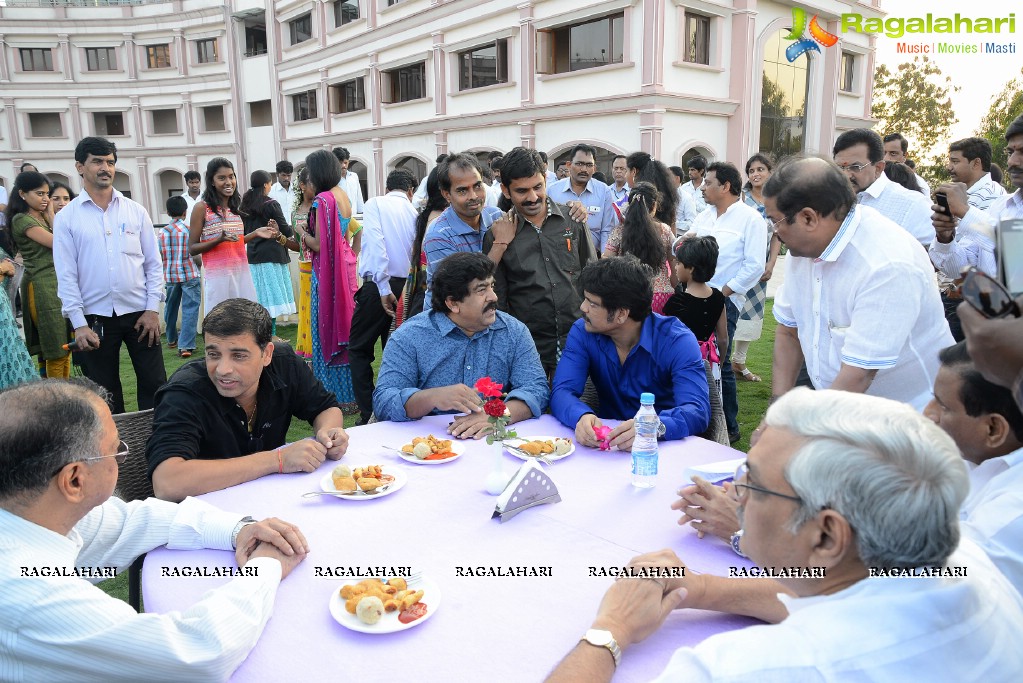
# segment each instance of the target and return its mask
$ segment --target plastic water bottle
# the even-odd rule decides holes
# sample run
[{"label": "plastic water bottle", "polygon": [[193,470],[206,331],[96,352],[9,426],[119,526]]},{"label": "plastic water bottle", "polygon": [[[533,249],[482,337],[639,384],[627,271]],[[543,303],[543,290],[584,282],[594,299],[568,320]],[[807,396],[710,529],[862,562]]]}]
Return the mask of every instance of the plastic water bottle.
[{"label": "plastic water bottle", "polygon": [[641,407],[635,418],[635,426],[636,434],[632,448],[632,485],[641,488],[650,488],[655,485],[658,468],[658,444],[657,440],[660,421],[654,406],[655,398],[652,393],[642,393],[641,398]]}]

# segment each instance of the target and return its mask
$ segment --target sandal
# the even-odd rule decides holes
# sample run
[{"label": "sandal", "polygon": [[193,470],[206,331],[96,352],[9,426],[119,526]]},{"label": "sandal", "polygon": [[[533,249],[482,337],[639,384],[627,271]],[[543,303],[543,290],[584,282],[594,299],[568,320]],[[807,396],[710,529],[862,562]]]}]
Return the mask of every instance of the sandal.
[{"label": "sandal", "polygon": [[739,368],[733,363],[733,372],[740,378],[744,381],[751,382],[762,382],[762,378],[751,371],[746,367]]}]

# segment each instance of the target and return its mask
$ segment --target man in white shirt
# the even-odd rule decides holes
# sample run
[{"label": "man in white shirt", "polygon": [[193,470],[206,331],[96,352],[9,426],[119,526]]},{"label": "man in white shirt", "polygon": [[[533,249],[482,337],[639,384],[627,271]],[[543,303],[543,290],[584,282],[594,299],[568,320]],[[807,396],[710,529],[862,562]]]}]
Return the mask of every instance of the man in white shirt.
[{"label": "man in white shirt", "polygon": [[[260,522],[222,511],[190,497],[179,505],[152,498],[127,504],[111,495],[117,482],[118,466],[127,457],[142,458],[142,453],[129,453],[102,398],[80,383],[52,380],[20,386],[0,393],[0,526],[0,676],[6,681],[141,681],[157,677],[169,680],[226,680],[254,647],[271,614],[279,582],[307,556],[308,544],[300,530],[274,517]],[[137,556],[162,545],[177,549],[215,548],[235,552],[236,578],[212,591],[185,612],[166,614],[137,614],[126,604],[90,584],[129,566]]]},{"label": "man in white shirt", "polygon": [[964,534],[981,546],[992,561],[1019,591],[1023,592],[1023,414],[1015,404],[1010,391],[984,379],[971,360],[965,341],[940,351],[941,366],[934,387],[934,396],[923,413],[952,437],[970,467],[970,492],[959,513]]},{"label": "man in white shirt", "polygon": [[1005,194],[1005,189],[993,180],[990,173],[992,152],[990,142],[984,138],[970,137],[952,143],[949,148],[949,162],[947,167],[950,173],[952,182],[963,183],[968,187],[969,205],[985,211],[995,199]]},{"label": "man in white shirt", "polygon": [[683,192],[687,194],[692,200],[697,214],[701,213],[708,207],[702,192],[702,185],[707,167],[707,159],[701,155],[698,155],[690,160],[687,165],[688,173],[691,180],[680,186]]},{"label": "man in white shirt", "polygon": [[[1023,654],[1016,637],[1023,627],[1023,599],[971,541],[960,538],[958,511],[970,484],[953,439],[905,404],[842,392],[813,392],[802,387],[768,408],[763,436],[751,450],[736,482],[743,522],[740,547],[762,570],[791,571],[785,578],[729,578],[689,572],[678,578],[657,571],[685,567],[670,549],[637,557],[629,565],[646,576],[618,579],[604,596],[591,628],[548,678],[548,683],[609,682],[624,651],[653,634],[677,607],[751,615],[770,623],[717,634],[695,646],[678,649],[657,681],[1016,681],[1023,677]],[[674,622],[669,628],[685,628],[685,622]]]},{"label": "man in white shirt", "polygon": [[412,249],[416,233],[417,213],[411,201],[418,180],[406,169],[397,169],[389,174],[386,181],[387,195],[372,198],[366,203],[362,223],[363,227],[362,248],[359,269],[364,282],[356,294],[348,351],[355,397],[361,412],[361,424],[367,424],[373,412],[372,400],[374,388],[372,363],[375,359],[374,351],[376,342],[380,341],[382,350],[385,346],[409,271]]},{"label": "man in white shirt", "polygon": [[953,343],[934,281],[933,267],[913,237],[873,209],[856,204],[851,185],[838,166],[820,159],[805,159],[785,165],[773,174],[764,189],[766,216],[775,226],[778,237],[790,248],[785,281],[777,294],[773,311],[778,323],[774,353],[773,395],[778,397],[794,387],[803,360],[815,388],[830,388],[876,395],[909,403],[921,411],[928,401],[938,368],[937,351]]},{"label": "man in white shirt", "polygon": [[160,328],[157,309],[164,296],[162,262],[152,221],[143,207],[122,195],[113,185],[117,157],[115,145],[104,138],[86,137],[75,148],[76,167],[83,180],[83,192],[56,215],[54,223],[54,260],[63,315],[73,324],[77,349],[89,352],[84,374],[111,392],[115,414],[125,412],[120,375],[120,351],[122,343],[127,346],[137,378],[137,397],[140,410],[152,408],[155,392],[167,380],[160,341]]},{"label": "man in white shirt", "polygon": [[[885,163],[882,139],[875,131],[860,128],[847,131],[838,137],[833,148],[834,159],[839,168],[846,173],[861,205],[873,208],[907,231],[926,247],[934,240],[934,232],[930,217],[931,212],[929,198],[922,193],[907,189],[891,181],[884,172]],[[885,248],[882,241],[876,247]]]},{"label": "man in white shirt", "polygon": [[184,174],[187,190],[180,196],[186,200],[185,224],[189,223],[192,210],[201,198],[201,186],[202,176],[198,171],[190,170]]},{"label": "man in white shirt", "polygon": [[283,160],[276,163],[277,180],[271,187],[268,196],[279,204],[286,219],[292,222],[292,213],[297,195],[297,187],[291,182],[294,171],[294,165],[289,161]]},{"label": "man in white shirt", "polygon": [[931,193],[929,185],[920,175],[915,173],[914,165],[912,161],[907,158],[908,148],[908,140],[899,133],[895,133],[884,136],[883,141],[884,147],[884,160],[905,164],[914,171],[916,182],[925,196],[930,197]]},{"label": "man in white shirt", "polygon": [[586,222],[598,254],[602,253],[613,228],[617,223],[616,215],[612,204],[612,195],[608,185],[591,178],[596,169],[595,157],[597,152],[590,146],[582,144],[574,146],[571,156],[570,176],[547,186],[547,196],[556,203],[567,205],[571,202],[581,202],[588,214]]},{"label": "man in white shirt", "polygon": [[727,355],[721,364],[723,406],[730,439],[733,443],[740,438],[739,425],[737,421],[738,407],[735,378],[731,362],[731,340],[734,334],[745,293],[758,282],[766,267],[767,235],[763,216],[740,200],[742,180],[738,168],[727,162],[716,162],[707,167],[701,186],[708,208],[696,217],[685,236],[714,236],[718,243],[719,254],[714,277],[707,282],[725,295],[729,342]]},{"label": "man in white shirt", "polygon": [[353,215],[357,214],[361,216],[364,211],[364,199],[359,177],[356,173],[349,170],[350,158],[350,153],[345,147],[335,147],[332,152],[341,164],[342,174],[338,186],[346,193],[349,198],[352,208]]},{"label": "man in white shirt", "polygon": [[626,155],[618,155],[614,157],[612,164],[612,170],[613,182],[608,184],[609,189],[612,197],[612,202],[620,207],[628,200],[628,196],[631,189],[627,181],[628,169]]},{"label": "man in white shirt", "polygon": [[682,181],[684,170],[679,166],[670,166],[672,184],[675,188],[678,199],[677,203],[676,212],[675,230],[677,236],[681,236],[689,230],[691,225],[697,214],[696,206],[690,194],[681,189],[683,185]]}]

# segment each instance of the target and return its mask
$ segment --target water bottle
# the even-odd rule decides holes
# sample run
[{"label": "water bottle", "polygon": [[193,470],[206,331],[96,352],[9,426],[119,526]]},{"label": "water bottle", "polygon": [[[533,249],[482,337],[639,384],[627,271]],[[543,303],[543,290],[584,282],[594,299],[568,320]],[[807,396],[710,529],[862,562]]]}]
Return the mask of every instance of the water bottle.
[{"label": "water bottle", "polygon": [[632,447],[632,485],[639,488],[650,488],[655,485],[658,466],[658,445],[657,440],[660,421],[654,406],[655,399],[653,393],[642,393],[641,398],[641,407],[635,418],[635,428],[636,434]]}]

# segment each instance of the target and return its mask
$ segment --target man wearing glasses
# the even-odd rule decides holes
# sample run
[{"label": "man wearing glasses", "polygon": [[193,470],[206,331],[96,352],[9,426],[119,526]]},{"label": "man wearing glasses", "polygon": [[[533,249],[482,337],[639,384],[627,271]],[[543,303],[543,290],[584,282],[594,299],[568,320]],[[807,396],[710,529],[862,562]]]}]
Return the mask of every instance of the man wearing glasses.
[{"label": "man wearing glasses", "polygon": [[[0,664],[4,681],[84,680],[139,681],[157,676],[170,680],[225,680],[254,646],[271,614],[278,585],[307,555],[308,543],[297,527],[272,517],[259,523],[190,498],[179,505],[156,499],[126,503],[111,496],[118,478],[118,466],[128,457],[143,457],[127,451],[98,387],[60,379],[19,386],[0,393],[0,612]],[[127,568],[137,556],[162,545],[178,549],[215,548],[234,552],[238,568],[229,571],[236,578],[212,591],[187,611],[165,615],[137,613],[82,578]]]},{"label": "man wearing glasses", "polygon": [[586,222],[598,254],[602,254],[607,240],[617,221],[613,206],[612,192],[607,185],[592,178],[596,168],[595,158],[596,152],[593,147],[581,144],[575,146],[571,153],[570,173],[568,177],[554,182],[547,187],[547,196],[556,203],[567,205],[571,202],[580,202],[589,214]]},{"label": "man wearing glasses", "polygon": [[[736,483],[743,529],[742,548],[762,570],[801,570],[786,578],[729,578],[688,572],[682,577],[623,578],[614,583],[603,599],[591,628],[548,678],[548,683],[610,681],[630,646],[652,636],[677,608],[703,609],[752,616],[770,623],[714,635],[696,646],[677,649],[658,681],[792,681],[825,680],[956,681],[1016,681],[1023,677],[1023,654],[1016,636],[1023,628],[1023,599],[976,545],[960,536],[958,513],[970,485],[956,445],[946,433],[904,404],[842,392],[812,392],[801,387],[768,408],[763,436],[749,452],[744,479]],[[630,566],[647,570],[685,567],[671,550],[634,557]],[[671,638],[686,622],[676,620],[660,638]]]},{"label": "man wearing glasses", "polygon": [[938,368],[937,351],[953,343],[929,259],[914,238],[872,208],[856,204],[852,187],[839,167],[822,159],[805,159],[783,164],[764,187],[766,215],[792,256],[787,266],[786,281],[777,294],[773,311],[778,323],[774,353],[773,396],[779,397],[794,386],[803,360],[814,387],[867,393],[909,403],[920,411],[927,404]]}]

